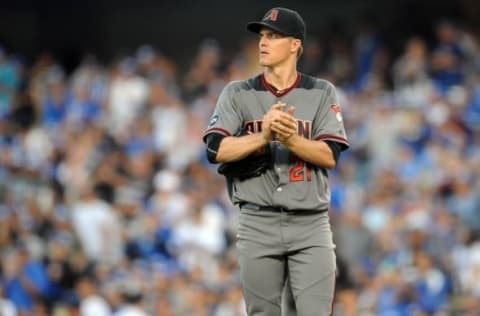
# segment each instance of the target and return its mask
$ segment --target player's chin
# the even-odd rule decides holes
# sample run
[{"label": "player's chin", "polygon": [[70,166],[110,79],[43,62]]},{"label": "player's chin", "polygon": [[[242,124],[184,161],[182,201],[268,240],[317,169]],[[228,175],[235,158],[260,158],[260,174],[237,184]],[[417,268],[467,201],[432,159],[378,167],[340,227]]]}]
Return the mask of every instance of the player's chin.
[{"label": "player's chin", "polygon": [[258,56],[260,64],[262,64],[262,65],[269,62],[270,59],[268,54],[264,54],[260,53]]},{"label": "player's chin", "polygon": [[262,67],[266,67],[271,66],[272,63],[270,61],[263,58],[260,58],[259,63]]}]

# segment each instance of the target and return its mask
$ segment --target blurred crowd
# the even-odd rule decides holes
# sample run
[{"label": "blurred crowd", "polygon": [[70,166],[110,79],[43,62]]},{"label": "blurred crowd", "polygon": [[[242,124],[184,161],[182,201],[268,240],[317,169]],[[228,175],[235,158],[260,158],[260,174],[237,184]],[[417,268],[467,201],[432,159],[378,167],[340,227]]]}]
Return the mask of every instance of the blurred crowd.
[{"label": "blurred crowd", "polygon": [[[101,62],[90,54],[71,72],[49,53],[40,54],[32,61],[25,60],[20,53],[0,48],[0,315],[107,316],[151,315],[162,316],[245,316],[234,242],[237,211],[229,202],[223,179],[207,161],[201,138],[222,87],[229,81],[246,78],[259,73],[256,38],[246,38],[232,55],[216,39],[204,39],[187,65],[164,54],[161,50],[147,44],[108,62]],[[428,40],[416,35],[402,43],[402,51],[396,54],[378,31],[366,24],[347,35],[337,34],[307,38],[299,66],[300,71],[329,80],[337,85],[351,149],[343,153],[338,167],[329,173],[332,187],[331,215],[339,267],[335,315],[478,315],[480,310],[480,121],[480,37],[470,29],[445,20],[432,25],[433,37]]]}]

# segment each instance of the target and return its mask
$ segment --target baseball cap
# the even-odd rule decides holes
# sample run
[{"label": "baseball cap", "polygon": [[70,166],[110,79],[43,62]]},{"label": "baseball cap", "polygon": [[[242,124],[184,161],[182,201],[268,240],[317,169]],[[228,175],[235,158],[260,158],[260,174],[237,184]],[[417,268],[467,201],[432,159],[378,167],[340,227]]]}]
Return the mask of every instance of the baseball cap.
[{"label": "baseball cap", "polygon": [[281,34],[294,37],[300,39],[304,41],[306,33],[306,28],[305,23],[299,13],[293,10],[281,7],[277,7],[269,10],[264,16],[261,21],[252,21],[247,24],[247,29],[252,32],[259,33],[262,27],[266,27],[271,29]]}]

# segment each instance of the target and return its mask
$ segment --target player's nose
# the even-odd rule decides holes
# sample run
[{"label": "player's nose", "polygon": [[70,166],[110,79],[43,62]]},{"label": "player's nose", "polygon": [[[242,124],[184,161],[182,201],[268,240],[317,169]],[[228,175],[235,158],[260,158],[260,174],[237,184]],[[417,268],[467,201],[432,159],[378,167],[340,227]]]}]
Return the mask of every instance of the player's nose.
[{"label": "player's nose", "polygon": [[267,42],[268,42],[266,38],[264,37],[266,36],[261,36],[259,40],[259,46],[260,48],[265,47],[267,46]]}]

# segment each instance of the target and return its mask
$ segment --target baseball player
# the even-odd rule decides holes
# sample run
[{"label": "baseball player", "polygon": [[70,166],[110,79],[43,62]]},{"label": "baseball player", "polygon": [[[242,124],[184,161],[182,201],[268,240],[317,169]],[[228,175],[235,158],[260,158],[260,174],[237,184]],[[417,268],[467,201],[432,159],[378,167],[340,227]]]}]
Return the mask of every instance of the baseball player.
[{"label": "baseball player", "polygon": [[209,162],[220,163],[219,173],[225,174],[231,200],[240,208],[237,244],[240,271],[248,315],[280,316],[282,291],[288,276],[299,316],[331,314],[334,296],[336,263],[328,212],[330,197],[327,170],[335,167],[341,152],[349,147],[334,86],[327,81],[314,78],[297,71],[297,61],[302,52],[302,47],[306,32],[305,24],[301,16],[293,10],[278,7],[269,10],[260,21],[247,23],[247,29],[259,35],[259,60],[264,69],[263,73],[247,80],[230,82],[222,91],[204,136]]}]

